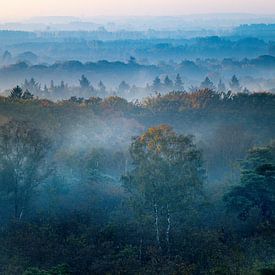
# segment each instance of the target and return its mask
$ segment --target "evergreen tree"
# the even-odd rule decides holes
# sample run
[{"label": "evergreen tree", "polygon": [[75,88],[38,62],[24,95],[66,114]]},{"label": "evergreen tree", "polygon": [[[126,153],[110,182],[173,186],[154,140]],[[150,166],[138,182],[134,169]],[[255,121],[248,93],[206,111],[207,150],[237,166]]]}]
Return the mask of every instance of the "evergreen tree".
[{"label": "evergreen tree", "polygon": [[22,98],[22,99],[29,100],[33,99],[34,95],[33,97],[33,94],[30,93],[29,90],[27,90],[23,93]]},{"label": "evergreen tree", "polygon": [[201,83],[200,88],[203,89],[215,90],[215,87],[213,83],[209,78],[210,77],[206,77],[204,81],[202,82]]},{"label": "evergreen tree", "polygon": [[80,88],[84,90],[89,88],[91,83],[90,82],[85,75],[82,75],[80,81],[79,79],[80,87]]},{"label": "evergreen tree", "polygon": [[175,82],[175,90],[178,91],[183,91],[184,89],[183,83],[181,78],[180,74],[177,74]]},{"label": "evergreen tree", "polygon": [[2,62],[5,64],[7,64],[11,62],[12,60],[12,56],[10,52],[9,51],[5,51],[2,57]]},{"label": "evergreen tree", "polygon": [[45,91],[43,92],[47,94],[49,91],[47,85],[45,83],[44,87],[43,91]]},{"label": "evergreen tree", "polygon": [[42,94],[40,93],[42,92],[40,83],[34,80],[36,79],[32,78],[29,80],[25,79],[24,83],[22,87],[25,90],[27,90],[33,94],[38,95]]},{"label": "evergreen tree", "polygon": [[239,79],[235,76],[237,75],[233,75],[229,84],[230,88],[232,91],[233,92],[237,93],[241,92],[242,88],[240,84]]},{"label": "evergreen tree", "polygon": [[131,56],[130,55],[130,60],[129,58],[128,64],[135,65],[137,64],[136,59],[135,57]]},{"label": "evergreen tree", "polygon": [[153,90],[156,91],[160,91],[162,87],[161,81],[159,77],[156,77],[153,82],[152,87]]},{"label": "evergreen tree", "polygon": [[65,89],[65,84],[63,80],[62,80],[60,84],[60,89],[63,90]]},{"label": "evergreen tree", "polygon": [[52,81],[51,79],[50,86],[51,91],[54,91],[55,87],[53,79]]},{"label": "evergreen tree", "polygon": [[164,85],[167,91],[168,90],[172,90],[173,88],[173,81],[167,76],[169,75],[167,75],[164,80]]},{"label": "evergreen tree", "polygon": [[130,85],[124,81],[123,81],[119,84],[118,91],[119,93],[123,94],[129,91],[130,89]]},{"label": "evergreen tree", "polygon": [[9,97],[12,99],[21,99],[23,94],[23,91],[21,87],[17,85],[15,88],[13,88],[11,92]]},{"label": "evergreen tree", "polygon": [[226,87],[224,83],[223,83],[221,79],[220,78],[218,85],[217,90],[219,93],[226,92]]},{"label": "evergreen tree", "polygon": [[255,148],[250,151],[246,160],[242,164],[241,179],[240,184],[232,189],[225,197],[228,209],[237,212],[240,219],[245,220],[252,214],[253,210],[258,210],[258,214],[261,218],[262,222],[270,224],[270,223],[275,221],[275,144],[274,142],[267,146]]},{"label": "evergreen tree", "polygon": [[101,80],[98,84],[99,96],[104,96],[106,93],[106,87],[102,81]]}]

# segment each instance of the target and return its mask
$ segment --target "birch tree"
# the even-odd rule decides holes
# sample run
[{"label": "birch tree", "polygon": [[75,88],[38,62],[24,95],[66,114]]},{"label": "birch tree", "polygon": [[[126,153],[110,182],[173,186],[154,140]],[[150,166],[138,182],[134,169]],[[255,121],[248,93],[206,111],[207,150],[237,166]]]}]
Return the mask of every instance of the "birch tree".
[{"label": "birch tree", "polygon": [[133,160],[133,169],[124,178],[124,185],[131,195],[131,199],[135,201],[134,208],[145,217],[151,216],[152,231],[154,232],[156,245],[161,249],[165,248],[166,252],[170,255],[171,238],[171,234],[177,223],[176,218],[179,212],[184,212],[185,206],[191,202],[201,191],[204,171],[202,167],[201,153],[196,147],[191,136],[177,135],[170,126],[162,125],[157,127],[151,128],[146,132],[140,136],[134,138],[130,148],[130,153]]}]

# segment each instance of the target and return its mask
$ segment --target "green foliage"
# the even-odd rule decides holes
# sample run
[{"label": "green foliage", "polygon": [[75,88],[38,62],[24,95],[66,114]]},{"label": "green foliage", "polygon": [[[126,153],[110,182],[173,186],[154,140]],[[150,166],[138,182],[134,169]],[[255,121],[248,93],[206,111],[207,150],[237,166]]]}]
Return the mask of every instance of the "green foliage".
[{"label": "green foliage", "polygon": [[246,220],[249,216],[252,210],[256,208],[259,212],[258,214],[261,218],[262,222],[270,224],[274,220],[275,216],[274,210],[275,208],[275,143],[273,142],[268,146],[255,148],[250,151],[246,161],[242,163],[241,180],[240,185],[233,188],[233,189],[225,198],[229,208],[238,212],[241,219]]},{"label": "green foliage", "polygon": [[22,87],[21,89],[18,85],[16,87],[12,89],[10,96],[11,99],[20,99],[22,97],[23,93]]},{"label": "green foliage", "polygon": [[34,96],[33,96],[27,88],[24,93],[23,90],[21,87],[17,86],[11,90],[9,98],[12,100],[21,100],[19,99],[26,100],[32,100]]},{"label": "green foliage", "polygon": [[178,226],[177,216],[182,216],[191,205],[195,197],[201,195],[201,191],[203,180],[203,170],[202,166],[201,153],[194,144],[191,136],[177,135],[168,125],[162,125],[158,127],[150,128],[142,135],[135,138],[131,144],[130,153],[133,160],[133,169],[129,174],[124,177],[124,186],[131,195],[133,200],[133,206],[143,224],[149,217],[149,221],[154,219],[157,245],[160,246],[162,235],[165,235],[167,249],[169,254],[170,246],[170,238],[171,222],[174,228]]},{"label": "green foliage", "polygon": [[0,127],[0,167],[1,191],[13,202],[14,210],[14,219],[20,219],[34,190],[47,176],[45,161],[45,157],[48,152],[50,144],[48,139],[42,136],[40,132],[29,125],[25,122],[16,121],[12,120]]},{"label": "green foliage", "polygon": [[[274,260],[274,195],[272,187],[274,176],[274,144],[254,148],[239,168],[239,160],[244,159],[246,152],[255,144],[265,144],[275,134],[270,124],[274,115],[274,95],[266,93],[238,94],[211,91],[206,89],[190,93],[179,91],[151,97],[142,102],[129,102],[123,98],[114,96],[103,99],[98,97],[77,97],[57,102],[37,99],[27,100],[0,97],[0,175],[0,210],[1,214],[0,255],[0,274],[7,274],[63,274],[122,274],[260,274],[260,270],[273,268],[271,264]],[[20,179],[17,218],[13,219],[15,204],[15,176]],[[229,212],[241,214],[245,208],[249,214],[245,224]],[[54,89],[71,94],[65,83],[58,85],[53,84],[48,90]],[[228,213],[221,198],[231,190],[227,197]],[[193,133],[196,137],[196,145],[193,137],[182,133]],[[67,263],[68,269],[60,267],[59,263]],[[133,140],[128,153],[131,136],[137,136]],[[162,123],[170,124],[156,127],[150,127]],[[209,177],[206,181],[204,166]],[[119,181],[123,174],[123,184]]]}]

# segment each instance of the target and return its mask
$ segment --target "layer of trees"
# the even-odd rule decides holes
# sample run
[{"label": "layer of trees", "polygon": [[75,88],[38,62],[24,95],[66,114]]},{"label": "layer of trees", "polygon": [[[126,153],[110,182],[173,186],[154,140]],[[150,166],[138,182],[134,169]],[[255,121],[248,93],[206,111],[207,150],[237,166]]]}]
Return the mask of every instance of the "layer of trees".
[{"label": "layer of trees", "polygon": [[101,81],[94,87],[90,80],[83,74],[79,80],[79,86],[70,86],[62,80],[59,84],[55,84],[53,80],[51,81],[49,86],[46,85],[42,88],[40,83],[33,78],[29,80],[27,78],[22,85],[6,91],[6,94],[9,94],[10,98],[19,99],[33,99],[33,97],[37,97],[41,99],[58,100],[70,99],[73,100],[77,98],[87,99],[91,97],[100,97],[102,98],[110,96],[119,96],[131,100],[144,98],[155,93],[166,94],[173,91],[176,92],[184,92],[187,90],[190,92],[195,92],[201,90],[210,90],[219,93],[224,93],[228,91],[235,94],[240,93],[244,93],[248,94],[252,92],[245,87],[241,87],[240,80],[234,74],[227,85],[220,79],[216,86],[208,76],[201,82],[199,86],[192,86],[187,89],[185,89],[183,81],[180,74],[177,74],[174,80],[170,79],[168,75],[164,77],[163,82],[160,77],[156,77],[151,84],[147,84],[146,87],[138,87],[135,85],[132,86],[125,81],[121,81],[117,88],[113,89],[107,88],[103,82]]},{"label": "layer of trees", "polygon": [[[150,97],[141,102],[131,102],[116,96],[103,98],[93,97],[86,99],[76,98],[56,103],[31,97],[23,98],[24,90],[16,86],[9,97],[0,98],[0,244],[0,273],[7,274],[201,274],[272,274],[274,270],[275,241],[274,184],[275,159],[274,136],[274,95],[266,93],[250,94],[246,93],[216,92],[206,89],[196,91],[192,93],[176,92]],[[90,89],[91,83],[84,76],[80,79],[83,89]]]}]

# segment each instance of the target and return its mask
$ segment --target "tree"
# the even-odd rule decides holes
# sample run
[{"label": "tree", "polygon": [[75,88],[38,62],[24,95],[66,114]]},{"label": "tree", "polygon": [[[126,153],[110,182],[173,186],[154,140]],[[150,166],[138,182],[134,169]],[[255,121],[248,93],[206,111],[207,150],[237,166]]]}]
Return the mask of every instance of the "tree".
[{"label": "tree", "polygon": [[51,80],[50,85],[50,90],[53,91],[54,91],[55,87],[54,82],[55,81]]},{"label": "tree", "polygon": [[241,92],[242,88],[238,79],[236,76],[237,75],[233,75],[229,84],[230,88],[232,91],[233,92],[237,93]]},{"label": "tree", "polygon": [[34,96],[32,96],[34,95],[30,93],[29,90],[26,90],[22,96],[22,99],[28,100],[32,100]]},{"label": "tree", "polygon": [[12,60],[12,56],[10,52],[6,50],[3,55],[2,58],[2,62],[5,64],[9,64]]},{"label": "tree", "polygon": [[18,220],[22,218],[23,212],[27,207],[34,190],[47,177],[48,173],[46,166],[46,158],[50,145],[49,140],[42,136],[39,130],[33,128],[26,122],[12,120],[0,127],[0,184],[1,190],[13,204],[14,214],[14,218]]},{"label": "tree", "polygon": [[242,166],[241,177],[240,184],[232,189],[225,197],[226,204],[229,210],[237,212],[240,219],[245,220],[249,217],[253,210],[258,210],[258,214],[262,222],[270,224],[275,219],[275,146],[274,142],[267,146],[254,148],[250,151],[245,161],[243,161]]},{"label": "tree", "polygon": [[80,80],[79,81],[81,89],[87,89],[89,88],[91,83],[90,82],[85,75],[82,75]]},{"label": "tree", "polygon": [[124,81],[123,81],[119,84],[118,91],[119,93],[123,94],[128,91],[129,91],[130,87],[130,85]]},{"label": "tree", "polygon": [[42,85],[38,84],[40,83],[34,80],[36,79],[32,78],[29,80],[25,79],[24,84],[22,86],[23,89],[26,90],[30,91],[32,94],[39,95],[42,93],[41,86]]},{"label": "tree", "polygon": [[106,93],[106,87],[102,81],[100,81],[98,85],[99,93],[101,97],[105,95]]},{"label": "tree", "polygon": [[131,195],[135,208],[142,216],[151,215],[146,212],[146,209],[151,209],[150,213],[154,213],[154,216],[150,219],[154,220],[155,236],[156,244],[160,249],[162,245],[162,237],[165,241],[165,245],[167,249],[167,253],[170,253],[170,241],[171,227],[176,228],[177,224],[176,218],[179,213],[183,213],[196,195],[200,193],[203,180],[203,173],[201,157],[201,153],[194,144],[191,136],[177,135],[170,126],[162,125],[150,129],[142,135],[134,138],[130,148],[130,153],[133,160],[133,170],[123,177],[124,182],[124,186]]},{"label": "tree", "polygon": [[132,56],[130,56],[130,58],[128,62],[128,64],[132,65],[136,65],[137,63],[136,58]]},{"label": "tree", "polygon": [[200,88],[203,89],[215,90],[215,87],[213,83],[209,78],[210,77],[206,77],[204,81],[202,82],[201,83]]},{"label": "tree", "polygon": [[226,92],[226,87],[224,83],[223,83],[221,79],[220,78],[218,85],[217,90],[219,93]]},{"label": "tree", "polygon": [[248,94],[251,93],[249,89],[246,87],[244,87],[242,91],[242,93]]},{"label": "tree", "polygon": [[9,97],[12,99],[21,99],[23,94],[23,91],[21,87],[17,85],[15,88],[13,88],[11,92]]},{"label": "tree", "polygon": [[43,91],[46,95],[49,91],[49,90],[46,84],[45,83]]},{"label": "tree", "polygon": [[175,82],[175,90],[178,91],[183,91],[184,89],[182,80],[180,74],[177,74]]},{"label": "tree", "polygon": [[23,93],[23,89],[19,86],[18,85],[14,88],[13,88],[10,94],[9,98],[14,99],[18,99],[29,100],[33,99],[33,94],[30,93],[28,89],[24,92]]},{"label": "tree", "polygon": [[159,77],[156,77],[153,82],[152,87],[153,90],[156,91],[160,91],[162,84],[161,86],[161,81]]},{"label": "tree", "polygon": [[173,88],[173,81],[167,76],[169,75],[167,75],[164,80],[164,85],[167,90],[172,90]]},{"label": "tree", "polygon": [[60,88],[61,90],[65,90],[65,86],[66,88],[65,83],[63,80],[62,80],[60,84]]}]

